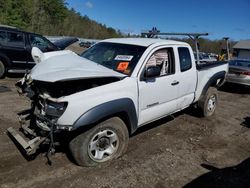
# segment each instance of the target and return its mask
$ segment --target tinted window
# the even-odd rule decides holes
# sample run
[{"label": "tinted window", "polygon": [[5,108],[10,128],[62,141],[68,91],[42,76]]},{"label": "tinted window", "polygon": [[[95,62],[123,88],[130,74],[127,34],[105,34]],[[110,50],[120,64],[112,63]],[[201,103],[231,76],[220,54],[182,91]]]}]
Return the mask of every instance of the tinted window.
[{"label": "tinted window", "polygon": [[14,32],[7,32],[7,37],[6,44],[4,44],[8,46],[19,47],[24,47],[24,37],[22,33]]},{"label": "tinted window", "polygon": [[53,49],[52,45],[50,45],[48,41],[44,38],[38,35],[30,34],[29,37],[30,43],[32,47],[38,47],[40,50],[45,51],[50,50],[48,49]]},{"label": "tinted window", "polygon": [[125,74],[130,75],[131,75],[133,70],[137,64],[141,56],[145,50],[147,48],[140,46],[123,44],[102,42],[93,46],[84,52],[81,56],[94,62],[106,67]]},{"label": "tinted window", "polygon": [[183,72],[190,69],[192,67],[192,63],[190,54],[189,49],[184,47],[179,47],[181,48],[178,48],[179,57],[181,72]]},{"label": "tinted window", "polygon": [[5,31],[0,31],[0,44],[6,43],[7,39],[7,35]]}]

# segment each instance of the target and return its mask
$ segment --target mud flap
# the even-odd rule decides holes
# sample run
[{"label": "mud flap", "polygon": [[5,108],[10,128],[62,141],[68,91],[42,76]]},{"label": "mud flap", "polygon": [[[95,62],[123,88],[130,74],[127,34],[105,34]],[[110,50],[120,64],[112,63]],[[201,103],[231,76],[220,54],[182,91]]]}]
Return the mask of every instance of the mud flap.
[{"label": "mud flap", "polygon": [[45,141],[46,138],[44,137],[36,137],[28,141],[25,140],[16,130],[11,127],[7,129],[8,134],[24,149],[27,155],[31,155],[34,154],[39,147],[40,144]]}]

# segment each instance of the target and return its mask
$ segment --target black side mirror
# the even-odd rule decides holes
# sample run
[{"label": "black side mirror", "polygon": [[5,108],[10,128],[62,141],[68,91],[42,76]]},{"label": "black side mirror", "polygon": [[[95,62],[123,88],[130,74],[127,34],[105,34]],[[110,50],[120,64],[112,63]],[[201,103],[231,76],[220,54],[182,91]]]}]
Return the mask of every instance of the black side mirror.
[{"label": "black side mirror", "polygon": [[160,76],[161,69],[159,68],[161,67],[155,66],[151,66],[147,68],[145,72],[145,77],[148,78],[153,78],[159,76]]}]

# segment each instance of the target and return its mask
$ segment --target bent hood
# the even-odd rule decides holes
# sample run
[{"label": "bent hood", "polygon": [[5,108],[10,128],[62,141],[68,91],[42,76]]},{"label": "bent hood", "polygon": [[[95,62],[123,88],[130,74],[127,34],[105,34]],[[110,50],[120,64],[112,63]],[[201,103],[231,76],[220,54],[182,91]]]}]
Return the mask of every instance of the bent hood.
[{"label": "bent hood", "polygon": [[113,77],[120,77],[118,78],[126,77],[126,75],[116,72],[111,69],[105,67],[89,60],[81,57],[72,52],[73,53],[62,54],[55,56],[49,58],[36,65],[31,71],[30,75],[33,80],[43,81],[48,82],[53,82],[60,81],[73,80],[87,78]]}]

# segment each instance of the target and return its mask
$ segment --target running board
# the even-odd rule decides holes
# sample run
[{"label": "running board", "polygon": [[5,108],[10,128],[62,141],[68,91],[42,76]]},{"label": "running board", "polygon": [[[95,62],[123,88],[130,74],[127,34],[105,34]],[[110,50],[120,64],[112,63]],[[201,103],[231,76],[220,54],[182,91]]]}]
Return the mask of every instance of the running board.
[{"label": "running board", "polygon": [[40,138],[42,137],[36,137],[28,141],[27,141],[19,134],[18,133],[16,130],[11,127],[7,129],[7,131],[12,138],[19,144],[20,144],[23,149],[25,150],[27,155],[31,155],[34,154],[39,147],[40,144],[45,141],[46,138],[44,137]]},{"label": "running board", "polygon": [[19,74],[23,73],[26,73],[26,70],[16,69],[11,69],[7,71],[9,72],[7,73],[21,73]]}]

